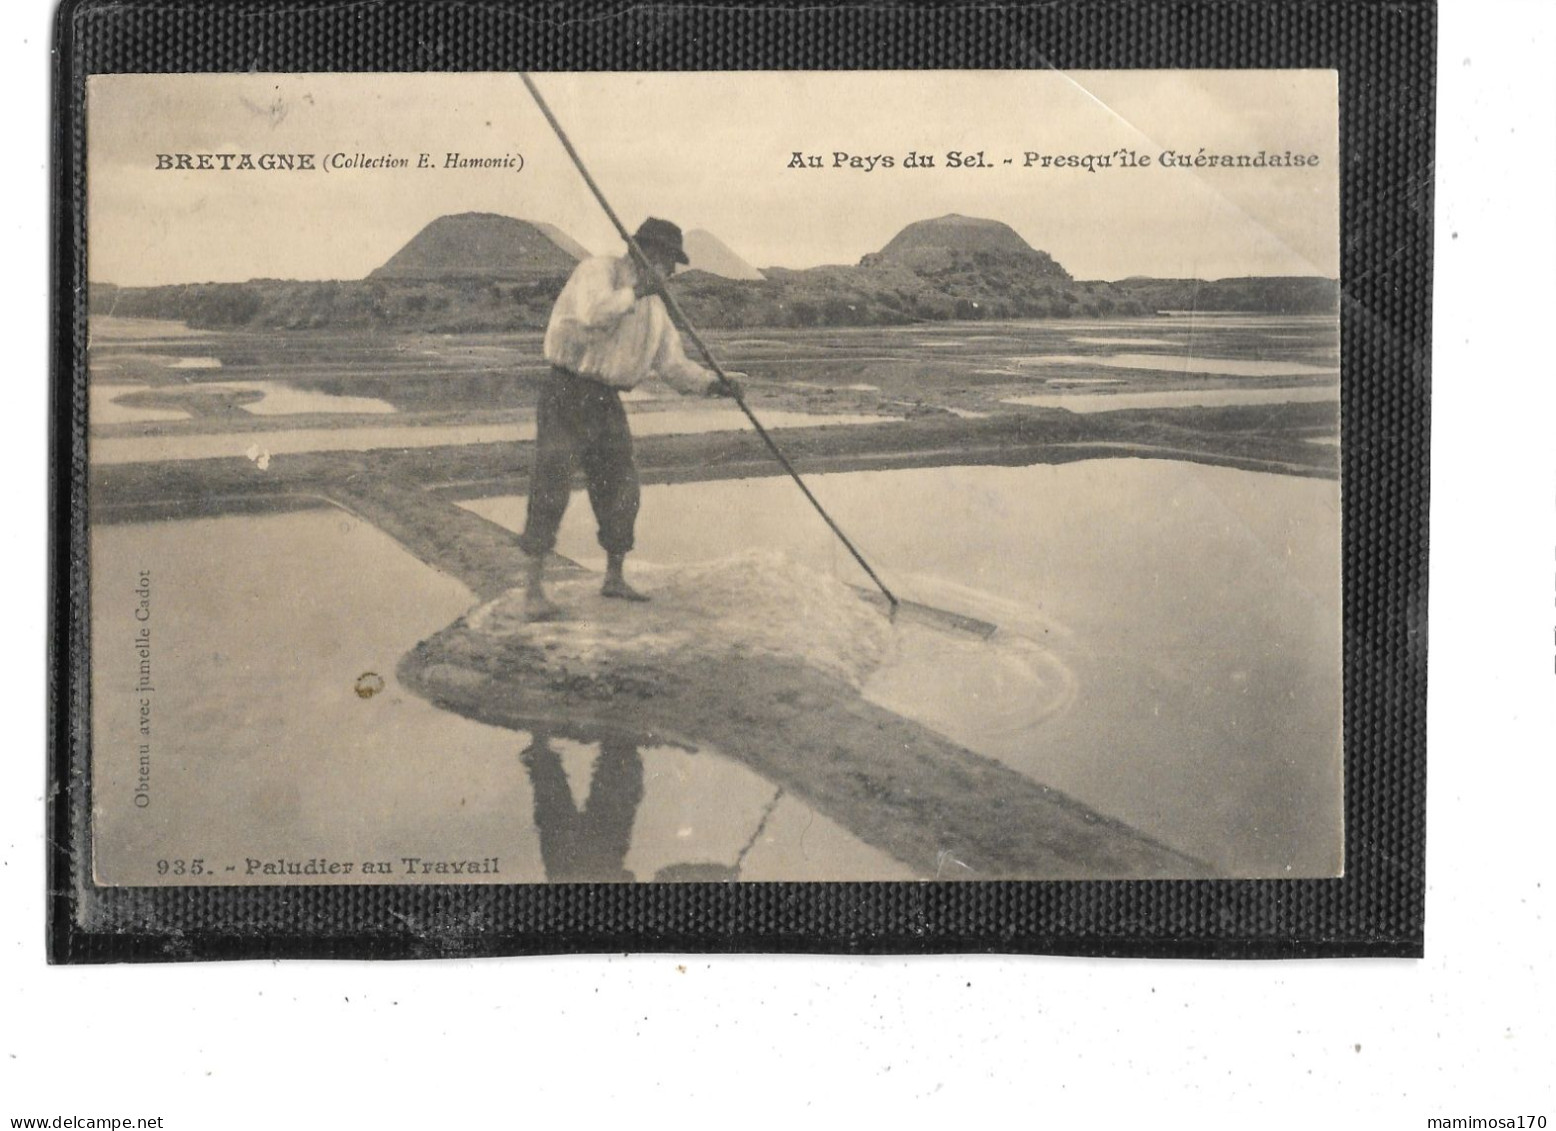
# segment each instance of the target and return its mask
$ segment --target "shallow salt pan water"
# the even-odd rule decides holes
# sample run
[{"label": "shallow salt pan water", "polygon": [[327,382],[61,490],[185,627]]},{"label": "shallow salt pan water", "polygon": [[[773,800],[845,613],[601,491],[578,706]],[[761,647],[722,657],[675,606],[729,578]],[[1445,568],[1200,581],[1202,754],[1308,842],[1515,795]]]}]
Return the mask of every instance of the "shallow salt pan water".
[{"label": "shallow salt pan water", "polygon": [[707,750],[638,746],[617,741],[583,742],[551,736],[534,749],[527,738],[521,759],[533,795],[532,813],[545,878],[552,881],[835,880],[841,875],[880,880],[917,878],[911,869],[856,838],[836,824],[740,764]]},{"label": "shallow salt pan water", "polygon": [[258,392],[263,395],[260,400],[239,406],[247,413],[258,416],[275,416],[311,413],[366,414],[391,414],[397,411],[394,405],[377,398],[341,395],[296,388],[283,382],[269,381],[249,382],[219,382],[205,383],[198,387],[201,391]]},{"label": "shallow salt pan water", "polygon": [[1002,403],[1062,409],[1078,413],[1093,413],[1119,410],[1194,407],[1220,407],[1240,405],[1338,402],[1338,388],[1331,386],[1305,386],[1288,388],[1192,390],[1106,393],[1051,393],[1031,394],[1003,399]]},{"label": "shallow salt pan water", "polygon": [[211,337],[213,332],[191,329],[181,321],[116,317],[111,315],[91,314],[88,321],[88,338],[94,344],[101,342],[139,342],[162,339]]},{"label": "shallow salt pan water", "polygon": [[1337,332],[1337,316],[1332,314],[1263,314],[1189,310],[1170,310],[1160,312],[1156,317],[1172,319],[1167,325],[1173,328],[1189,328],[1197,332],[1211,332],[1222,329],[1308,328]]},{"label": "shallow salt pan water", "polygon": [[1064,365],[1080,365],[1189,374],[1260,377],[1338,375],[1337,368],[1316,366],[1296,362],[1253,359],[1234,359],[1152,354],[1056,355],[1031,355],[1011,359],[1014,363],[1029,366]]},{"label": "shallow salt pan water", "polygon": [[169,370],[212,370],[222,368],[220,360],[214,357],[191,357],[155,352],[139,348],[128,348],[114,350],[109,346],[99,345],[92,348],[89,363],[91,373],[96,375],[128,370],[143,374]]},{"label": "shallow salt pan water", "polygon": [[1037,731],[1044,723],[1073,708],[1080,687],[1075,674],[1054,651],[1033,638],[1009,629],[989,642],[972,636],[962,636],[905,620],[897,630],[897,652],[865,683],[864,694],[870,701],[925,724],[966,747],[977,750]]},{"label": "shallow salt pan water", "polygon": [[[386,448],[410,448],[533,440],[536,432],[533,420],[508,423],[460,426],[379,426],[279,429],[260,432],[193,433],[138,437],[93,437],[89,446],[91,462],[107,464],[172,460],[243,457],[252,446],[271,455],[323,451],[365,451]],[[714,409],[629,412],[633,434],[639,436],[751,430],[750,423],[738,409]],[[898,418],[858,414],[813,415],[800,412],[758,410],[758,418],[769,428],[898,423]]]},{"label": "shallow salt pan water", "polygon": [[[1021,468],[952,468],[814,476],[807,482],[898,594],[995,622],[1002,628],[987,646],[902,626],[897,657],[867,682],[865,694],[1038,781],[1237,876],[1334,875],[1340,851],[1339,499],[1336,483],[1157,460],[1093,460],[1075,464]],[[635,561],[670,565],[735,555],[753,546],[773,546],[805,565],[870,585],[789,482],[766,479],[645,488]],[[564,520],[559,552],[594,566],[603,565],[587,503],[579,494]],[[523,525],[523,498],[473,500],[469,508],[516,530]]]},{"label": "shallow salt pan water", "polygon": [[[907,879],[911,871],[738,764],[709,751],[582,743],[553,734],[539,751],[535,734],[492,727],[440,710],[397,684],[394,668],[406,650],[469,610],[474,601],[464,586],[418,561],[376,529],[331,509],[289,515],[116,525],[93,530],[94,822],[101,881],[113,884],[157,883],[157,859],[201,857],[220,883],[262,883],[263,875],[247,875],[245,861],[323,857],[341,862],[389,861],[399,869],[402,858],[500,859],[500,873],[472,877],[477,882],[682,878],[739,862],[745,879]],[[151,632],[150,805],[136,807],[139,731],[135,634],[143,626]],[[150,621],[134,619],[140,570],[150,570]],[[356,689],[369,671],[382,680],[382,690],[364,700]],[[332,882],[377,882],[359,871]]]},{"label": "shallow salt pan water", "polygon": [[[157,857],[204,857],[216,867],[237,864],[236,873],[218,872],[225,882],[243,882],[244,859],[326,856],[341,860],[505,854],[512,861],[510,879],[538,878],[538,866],[525,871],[520,858],[536,858],[534,842],[512,815],[528,801],[517,766],[519,742],[513,734],[444,714],[399,687],[392,674],[407,641],[436,630],[471,604],[465,587],[418,562],[377,530],[332,510],[304,514],[99,527],[92,532],[96,831],[100,877],[110,883],[154,882]],[[151,804],[143,810],[131,804],[136,775],[133,618],[130,589],[140,570],[150,571],[151,692]],[[364,671],[383,678],[385,689],[367,701],[354,692]],[[398,591],[415,597],[387,610],[382,595]]]},{"label": "shallow salt pan water", "polygon": [[142,383],[113,383],[91,382],[89,386],[89,416],[94,423],[109,424],[127,424],[190,419],[190,413],[179,409],[163,407],[137,407],[118,403],[118,398],[133,393],[146,391],[148,387]]},{"label": "shallow salt pan water", "polygon": [[1069,339],[1073,343],[1080,344],[1109,345],[1156,346],[1166,347],[1178,344],[1165,339],[1144,337],[1104,337],[1076,336]]},{"label": "shallow salt pan water", "polygon": [[383,448],[407,448],[534,439],[534,423],[517,422],[509,424],[419,427],[411,425],[388,427],[292,428],[258,431],[174,434],[170,435],[91,437],[88,456],[92,463],[111,464],[219,458],[246,458],[250,449],[272,455],[329,451],[365,451]]}]

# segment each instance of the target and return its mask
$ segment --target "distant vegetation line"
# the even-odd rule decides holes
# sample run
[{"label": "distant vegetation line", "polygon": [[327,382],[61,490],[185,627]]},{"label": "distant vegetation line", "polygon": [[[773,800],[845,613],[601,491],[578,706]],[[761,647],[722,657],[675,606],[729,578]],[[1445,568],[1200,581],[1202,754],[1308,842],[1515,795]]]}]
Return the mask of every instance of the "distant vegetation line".
[{"label": "distant vegetation line", "polygon": [[[1113,283],[1018,277],[961,269],[930,279],[909,270],[837,267],[794,271],[770,268],[764,281],[731,280],[695,271],[676,276],[673,287],[695,325],[711,329],[906,325],[918,322],[1023,318],[1093,318],[1188,310],[1282,314],[1329,314],[1338,310],[1338,284],[1323,278],[1250,278],[1212,281],[1133,279]],[[285,281],[280,280],[139,287],[92,284],[89,295],[90,313],[183,321],[197,328],[272,329],[375,329],[444,332],[499,332],[543,329],[565,274],[517,281],[451,277],[430,280]]]},{"label": "distant vegetation line", "polygon": [[[878,252],[865,255],[856,265],[756,271],[709,232],[691,232],[694,268],[674,276],[672,288],[695,325],[712,329],[883,326],[959,320],[1136,316],[1171,310],[1235,311],[1286,314],[1337,312],[1338,283],[1324,278],[1250,278],[1213,281],[1135,278],[1116,282],[1076,281],[1063,267],[1000,221],[952,214],[909,224]],[[97,283],[89,291],[89,311],[126,317],[174,319],[200,328],[416,330],[442,332],[543,330],[556,297],[584,249],[555,226],[489,213],[464,213],[436,218],[365,280],[312,282],[276,280],[131,288]]]}]

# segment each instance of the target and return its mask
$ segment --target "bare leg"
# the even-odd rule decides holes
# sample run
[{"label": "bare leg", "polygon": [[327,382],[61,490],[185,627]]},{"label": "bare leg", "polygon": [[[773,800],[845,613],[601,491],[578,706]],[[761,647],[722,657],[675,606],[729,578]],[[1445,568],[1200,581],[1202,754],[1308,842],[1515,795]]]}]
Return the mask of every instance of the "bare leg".
[{"label": "bare leg", "polygon": [[544,555],[528,555],[526,562],[526,590],[524,604],[525,619],[531,622],[549,621],[559,619],[563,611],[549,599],[543,590],[543,579]]},{"label": "bare leg", "polygon": [[648,596],[635,589],[626,582],[623,575],[625,553],[608,553],[606,577],[601,592],[605,597],[641,602],[651,600]]}]

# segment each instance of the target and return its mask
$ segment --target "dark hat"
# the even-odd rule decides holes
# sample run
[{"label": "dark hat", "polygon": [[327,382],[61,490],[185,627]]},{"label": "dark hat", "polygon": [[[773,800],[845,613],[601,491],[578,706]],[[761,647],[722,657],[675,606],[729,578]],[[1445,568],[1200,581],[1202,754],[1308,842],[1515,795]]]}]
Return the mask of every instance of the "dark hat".
[{"label": "dark hat", "polygon": [[690,264],[684,249],[681,229],[675,224],[667,220],[651,217],[645,220],[632,238],[642,249],[656,248],[672,254],[674,262],[682,264]]}]

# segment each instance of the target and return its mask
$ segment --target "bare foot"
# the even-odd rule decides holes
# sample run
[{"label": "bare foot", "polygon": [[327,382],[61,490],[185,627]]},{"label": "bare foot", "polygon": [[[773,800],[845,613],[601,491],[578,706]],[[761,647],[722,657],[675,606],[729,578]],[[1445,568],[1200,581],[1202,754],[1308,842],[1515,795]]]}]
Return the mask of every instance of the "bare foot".
[{"label": "bare foot", "polygon": [[544,593],[537,590],[528,590],[524,602],[524,611],[525,619],[530,622],[543,622],[559,620],[563,615],[563,610],[547,598]]},{"label": "bare foot", "polygon": [[646,602],[650,600],[649,596],[635,589],[619,577],[607,577],[602,587],[601,592],[604,597],[639,602]]}]

